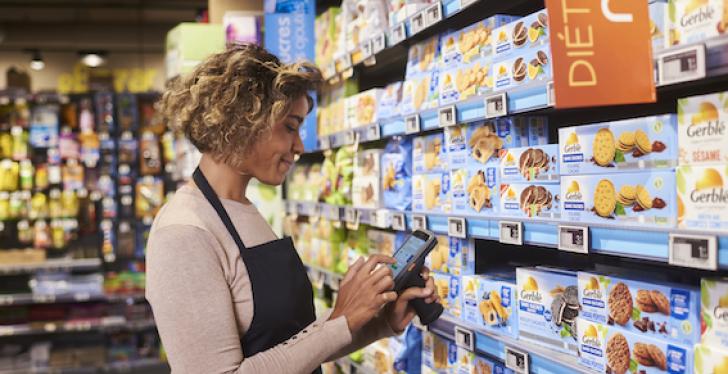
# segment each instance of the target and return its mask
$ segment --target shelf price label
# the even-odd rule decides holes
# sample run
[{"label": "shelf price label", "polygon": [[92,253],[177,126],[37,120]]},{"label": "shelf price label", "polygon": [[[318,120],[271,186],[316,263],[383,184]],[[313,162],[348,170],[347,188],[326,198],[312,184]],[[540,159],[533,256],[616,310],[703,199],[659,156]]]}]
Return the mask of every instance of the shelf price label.
[{"label": "shelf price label", "polygon": [[327,208],[327,216],[329,220],[336,221],[340,221],[341,218],[340,209],[338,206],[328,205]]},{"label": "shelf price label", "polygon": [[512,370],[517,373],[522,374],[529,374],[530,361],[528,353],[508,346],[505,346],[505,363],[506,367]]},{"label": "shelf price label", "polygon": [[391,226],[393,230],[400,231],[406,231],[406,222],[404,213],[400,212],[392,212],[390,213],[391,219]]},{"label": "shelf price label", "polygon": [[439,0],[436,3],[431,5],[430,7],[425,10],[425,27],[429,27],[439,22],[443,19],[442,4]]},{"label": "shelf price label", "polygon": [[424,10],[420,12],[415,14],[410,20],[410,27],[411,35],[414,35],[426,28],[426,15]]},{"label": "shelf price label", "polygon": [[554,82],[550,80],[547,84],[547,106],[552,107],[556,106],[555,105],[555,99]]},{"label": "shelf price label", "polygon": [[668,51],[662,54],[658,60],[658,79],[659,85],[668,85],[683,82],[701,79],[706,77],[706,52],[704,43]]},{"label": "shelf price label", "polygon": [[386,48],[386,43],[385,34],[383,33],[379,33],[374,36],[371,41],[372,47],[372,53],[375,54],[381,51]]},{"label": "shelf price label", "polygon": [[588,227],[559,225],[558,228],[559,233],[558,238],[558,249],[560,250],[584,254],[588,254],[589,250],[589,232]]},{"label": "shelf price label", "polygon": [[415,230],[427,230],[427,220],[425,215],[418,214],[414,214],[412,217],[412,229]]},{"label": "shelf price label", "polygon": [[465,218],[461,217],[448,217],[448,236],[460,238],[465,239],[467,236],[467,231],[466,222]]},{"label": "shelf price label", "polygon": [[419,133],[421,129],[420,119],[419,115],[414,114],[416,115],[412,115],[405,118],[405,133],[409,135]]},{"label": "shelf price label", "polygon": [[504,244],[523,245],[523,227],[522,222],[508,221],[499,221],[499,241]]},{"label": "shelf price label", "polygon": [[455,342],[458,346],[466,349],[470,352],[474,352],[475,342],[475,336],[472,331],[456,325],[454,329]]},{"label": "shelf price label", "polygon": [[326,150],[331,149],[331,145],[330,138],[327,136],[323,136],[318,139],[319,147],[318,146],[319,149]]},{"label": "shelf price label", "polygon": [[342,72],[352,67],[352,62],[351,55],[347,53],[346,53],[340,57],[336,60],[336,68],[337,72]]},{"label": "shelf price label", "polygon": [[456,124],[457,117],[456,116],[456,107],[453,105],[445,107],[439,109],[439,125],[441,128],[453,126]]},{"label": "shelf price label", "polygon": [[717,245],[717,236],[707,235],[669,234],[669,256],[668,261],[670,265],[694,268],[708,270],[718,270]]},{"label": "shelf price label", "polygon": [[11,295],[0,295],[0,305],[10,305],[14,303],[14,297]]},{"label": "shelf price label", "polygon": [[375,227],[383,229],[387,229],[388,225],[389,212],[385,209],[381,209],[379,210],[375,210],[371,212],[370,219],[370,224]]},{"label": "shelf price label", "polygon": [[366,136],[365,138],[369,141],[379,140],[381,137],[381,130],[379,124],[374,123],[376,124],[369,125],[366,130]]},{"label": "shelf price label", "polygon": [[374,55],[372,41],[371,39],[364,42],[360,45],[361,55],[362,53],[362,59],[366,59]]},{"label": "shelf price label", "polygon": [[407,38],[405,25],[404,23],[400,23],[394,27],[390,31],[389,40],[391,47],[405,40]]},{"label": "shelf price label", "polygon": [[461,0],[461,5],[460,9],[464,9],[469,6],[479,1],[477,0]]},{"label": "shelf price label", "polygon": [[345,207],[345,219],[347,228],[351,230],[357,230],[359,226],[360,220],[360,211],[353,207]]},{"label": "shelf price label", "polygon": [[488,96],[484,99],[485,103],[485,118],[492,118],[504,116],[508,114],[507,102],[507,94],[504,92],[502,93]]}]

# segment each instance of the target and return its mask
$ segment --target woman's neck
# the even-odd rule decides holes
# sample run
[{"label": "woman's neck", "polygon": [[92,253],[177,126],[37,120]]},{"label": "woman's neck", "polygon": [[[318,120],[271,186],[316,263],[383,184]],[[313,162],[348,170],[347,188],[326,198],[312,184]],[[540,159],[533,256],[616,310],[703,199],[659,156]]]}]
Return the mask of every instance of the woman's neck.
[{"label": "woman's neck", "polygon": [[200,169],[219,198],[232,200],[247,204],[251,204],[245,196],[245,191],[252,176],[242,175],[238,171],[223,162],[219,162],[209,155],[203,154],[199,164]]}]

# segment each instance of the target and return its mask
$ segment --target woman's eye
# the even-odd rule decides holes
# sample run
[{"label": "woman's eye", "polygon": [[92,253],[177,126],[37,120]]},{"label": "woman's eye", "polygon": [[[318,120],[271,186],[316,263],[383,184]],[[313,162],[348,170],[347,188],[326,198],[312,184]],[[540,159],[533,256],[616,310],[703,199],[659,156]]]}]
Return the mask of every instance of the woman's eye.
[{"label": "woman's eye", "polygon": [[287,125],[285,126],[288,132],[295,132],[296,130],[293,126]]}]

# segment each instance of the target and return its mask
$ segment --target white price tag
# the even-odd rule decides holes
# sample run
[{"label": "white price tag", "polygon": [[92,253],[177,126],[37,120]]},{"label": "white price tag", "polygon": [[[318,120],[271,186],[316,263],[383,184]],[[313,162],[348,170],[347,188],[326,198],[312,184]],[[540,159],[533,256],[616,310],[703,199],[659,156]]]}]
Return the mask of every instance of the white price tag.
[{"label": "white price tag", "polygon": [[341,75],[344,80],[351,78],[353,75],[353,71],[354,73],[353,67],[349,67],[343,71]]},{"label": "white price tag", "polygon": [[547,105],[551,107],[555,106],[555,98],[554,83],[553,81],[549,81],[547,85]]},{"label": "white price tag", "polygon": [[11,295],[0,295],[0,305],[10,305],[14,303],[14,297]]},{"label": "white price tag", "polygon": [[361,55],[362,53],[362,59],[366,59],[370,57],[374,54],[373,49],[372,41],[371,39],[364,42],[360,45]]},{"label": "white price tag", "polygon": [[340,221],[341,219],[340,208],[337,206],[333,206],[329,205],[328,208],[328,212],[327,217],[328,215],[329,220],[336,221]]},{"label": "white price tag", "polygon": [[411,35],[415,35],[421,31],[426,27],[426,16],[424,11],[415,14],[410,20],[410,27]]},{"label": "white price tag", "polygon": [[366,140],[369,141],[379,140],[381,137],[381,132],[379,124],[372,124],[367,128],[366,135]]},{"label": "white price tag", "polygon": [[588,254],[589,250],[589,232],[588,227],[559,225],[558,228],[559,232],[558,241],[558,249],[565,251],[573,252],[577,253]]},{"label": "white price tag", "polygon": [[669,239],[669,265],[688,267],[707,270],[718,270],[717,241],[717,236],[703,235],[670,234]]},{"label": "white price tag", "polygon": [[390,30],[389,43],[391,47],[401,42],[407,38],[406,32],[405,23],[401,23],[394,27]]},{"label": "white price tag", "polygon": [[456,125],[457,116],[456,118],[456,107],[453,105],[450,106],[444,107],[439,109],[439,126],[445,128],[443,127],[448,127]]},{"label": "white price tag", "polygon": [[706,74],[705,49],[705,44],[699,44],[691,46],[668,51],[662,54],[658,60],[658,79],[659,85],[666,85],[705,78]]},{"label": "white price tag", "polygon": [[358,211],[356,208],[350,207],[345,207],[345,221],[348,223],[353,223],[357,220],[359,216]]},{"label": "white price tag", "polygon": [[523,245],[523,237],[522,233],[523,229],[522,222],[508,221],[499,221],[499,241],[504,244]]},{"label": "white price tag", "polygon": [[400,231],[406,231],[406,222],[404,213],[400,212],[392,212],[390,213],[391,219],[391,226],[393,230]]},{"label": "white price tag", "polygon": [[419,133],[421,128],[419,115],[412,115],[405,118],[405,133],[409,135],[410,134],[414,134]]},{"label": "white price tag", "polygon": [[331,145],[329,136],[323,136],[325,137],[320,137],[318,140],[319,145],[319,149],[326,150],[331,149]]},{"label": "white price tag", "polygon": [[442,8],[442,3],[439,1],[427,8],[425,12],[426,16],[425,22],[426,26],[424,27],[429,27],[441,21],[443,17]]},{"label": "white price tag", "polygon": [[461,5],[460,9],[463,9],[477,2],[479,0],[461,0]]},{"label": "white price tag", "polygon": [[373,55],[363,61],[364,66],[369,67],[376,65],[376,57]]},{"label": "white price tag", "polygon": [[371,225],[375,226],[375,227],[384,229],[388,228],[389,211],[385,209],[378,209],[380,210],[373,211],[371,215]]},{"label": "white price tag", "polygon": [[386,44],[385,35],[384,33],[380,33],[376,35],[375,35],[372,40],[372,53],[375,54],[386,48]]},{"label": "white price tag", "polygon": [[425,215],[417,214],[418,215],[413,215],[412,224],[412,229],[415,230],[427,230],[427,220]]},{"label": "white price tag", "polygon": [[448,217],[448,236],[460,238],[466,239],[467,235],[466,219],[462,217]]},{"label": "white price tag", "polygon": [[508,114],[507,105],[507,96],[505,92],[493,95],[485,97],[485,118],[492,118],[504,116]]},{"label": "white price tag", "polygon": [[456,325],[454,329],[455,342],[458,346],[466,349],[470,352],[474,352],[475,340],[475,336],[472,331]]},{"label": "white price tag", "polygon": [[342,56],[338,58],[336,62],[337,64],[337,72],[343,72],[343,71],[352,67],[352,64],[351,55],[347,53]]},{"label": "white price tag", "polygon": [[91,296],[88,292],[84,292],[82,293],[78,293],[74,294],[74,300],[81,302],[90,300]]},{"label": "white price tag", "polygon": [[33,295],[32,299],[34,303],[50,303],[55,302],[55,295],[45,295],[39,294],[41,295]]},{"label": "white price tag", "polygon": [[348,145],[352,145],[355,144],[356,140],[356,133],[353,131],[355,130],[349,130],[345,132],[344,139],[344,144]]},{"label": "white price tag", "polygon": [[529,374],[529,366],[530,366],[528,353],[511,347],[505,346],[505,363],[506,367],[520,374]]}]

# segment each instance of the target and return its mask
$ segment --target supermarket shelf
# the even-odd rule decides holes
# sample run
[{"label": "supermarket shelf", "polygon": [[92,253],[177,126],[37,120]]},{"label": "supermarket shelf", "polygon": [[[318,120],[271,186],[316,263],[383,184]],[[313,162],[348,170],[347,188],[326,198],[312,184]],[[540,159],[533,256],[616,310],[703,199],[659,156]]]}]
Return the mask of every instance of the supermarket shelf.
[{"label": "supermarket shelf", "polygon": [[0,294],[0,306],[19,305],[44,304],[61,303],[86,302],[98,301],[115,302],[139,301],[145,299],[144,292],[139,293],[123,294],[106,294],[92,295],[88,293],[78,293],[62,295],[48,295],[20,294]]},{"label": "supermarket shelf", "polygon": [[348,357],[344,357],[336,361],[339,366],[344,374],[375,374],[375,371],[355,362]]},{"label": "supermarket shelf", "polygon": [[101,260],[98,258],[88,258],[86,259],[50,259],[41,263],[10,265],[0,265],[0,275],[7,275],[29,273],[40,271],[63,270],[71,271],[72,270],[91,270],[99,268],[101,265]]},{"label": "supermarket shelf", "polygon": [[339,274],[327,269],[321,268],[317,266],[309,264],[304,265],[308,268],[309,278],[314,286],[320,288],[325,285],[334,290],[338,290],[340,283],[343,279],[343,275]]},{"label": "supermarket shelf", "polygon": [[427,327],[428,331],[457,342],[455,328],[469,332],[474,339],[473,347],[476,353],[486,355],[505,362],[506,358],[506,348],[512,348],[528,354],[530,362],[530,373],[582,373],[589,374],[593,373],[578,364],[577,357],[553,350],[534,344],[515,339],[511,337],[494,334],[480,329],[470,324],[448,315],[444,315]]},{"label": "supermarket shelf", "polygon": [[110,363],[101,367],[77,368],[34,368],[10,370],[0,370],[0,374],[77,374],[116,373],[168,373],[170,370],[168,363],[157,359],[141,359],[133,361]]},{"label": "supermarket shelf", "polygon": [[10,325],[0,326],[0,337],[6,337],[27,336],[65,333],[90,332],[140,331],[155,327],[154,319],[134,321],[128,321],[123,317],[106,317],[92,320],[76,321],[44,322],[36,322],[28,324]]},{"label": "supermarket shelf", "polygon": [[[499,241],[501,237],[500,226],[501,221],[521,222],[523,227],[523,244],[554,248],[558,247],[560,226],[574,226],[587,227],[590,239],[589,252],[668,263],[669,259],[669,239],[671,234],[686,235],[699,235],[716,236],[717,242],[718,268],[728,270],[728,233],[719,234],[701,231],[651,227],[621,227],[593,224],[581,224],[577,222],[540,219],[521,220],[510,217],[488,216],[470,216],[448,215],[433,213],[399,212],[383,209],[376,210],[338,207],[346,213],[335,218],[319,213],[323,218],[351,223],[351,218],[358,219],[358,223],[370,225],[381,228],[393,228],[393,217],[400,214],[406,221],[406,226],[397,228],[402,230],[414,227],[413,216],[424,216],[426,220],[426,228],[438,234],[446,235],[450,232],[449,222],[451,218],[462,219],[465,224],[465,235],[470,238]],[[291,213],[290,206],[302,204],[306,206],[306,210],[298,210],[298,214],[304,215],[308,213],[314,215],[325,210],[313,203],[302,203],[286,202],[287,213]],[[351,211],[359,212],[352,215]]]}]

